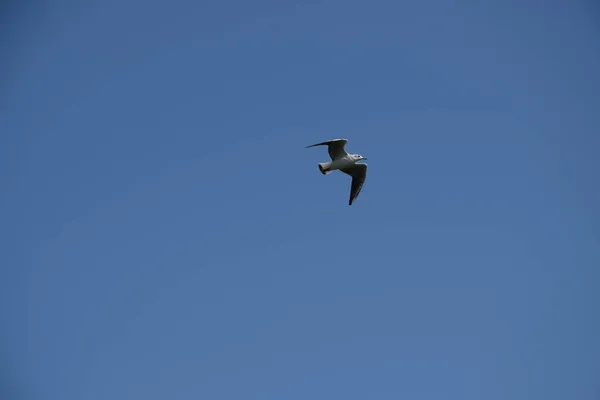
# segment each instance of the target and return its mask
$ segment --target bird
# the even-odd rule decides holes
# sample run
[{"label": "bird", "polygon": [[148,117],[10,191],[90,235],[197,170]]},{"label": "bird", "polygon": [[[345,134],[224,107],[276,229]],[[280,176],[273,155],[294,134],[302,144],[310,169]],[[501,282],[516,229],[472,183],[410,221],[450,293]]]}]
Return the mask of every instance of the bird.
[{"label": "bird", "polygon": [[348,140],[344,138],[340,139],[335,139],[307,146],[306,148],[318,146],[328,146],[328,152],[332,162],[324,162],[318,164],[318,168],[323,175],[327,175],[336,170],[338,170],[352,177],[351,187],[349,201],[349,205],[351,206],[361,191],[367,175],[367,164],[359,164],[358,161],[366,160],[368,159],[359,154],[350,154],[344,149]]}]

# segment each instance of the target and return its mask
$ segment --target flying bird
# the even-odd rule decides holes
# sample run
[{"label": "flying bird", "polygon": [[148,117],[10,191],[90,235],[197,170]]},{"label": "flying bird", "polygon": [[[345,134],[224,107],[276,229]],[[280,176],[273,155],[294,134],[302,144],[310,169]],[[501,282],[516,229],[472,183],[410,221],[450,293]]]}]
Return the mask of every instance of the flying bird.
[{"label": "flying bird", "polygon": [[367,159],[359,154],[348,154],[345,149],[347,139],[335,139],[315,144],[305,147],[308,148],[318,146],[327,145],[331,162],[318,163],[318,168],[323,175],[327,175],[335,170],[339,170],[351,176],[352,178],[349,205],[352,205],[362,188],[367,175],[367,164],[358,164],[357,162]]}]

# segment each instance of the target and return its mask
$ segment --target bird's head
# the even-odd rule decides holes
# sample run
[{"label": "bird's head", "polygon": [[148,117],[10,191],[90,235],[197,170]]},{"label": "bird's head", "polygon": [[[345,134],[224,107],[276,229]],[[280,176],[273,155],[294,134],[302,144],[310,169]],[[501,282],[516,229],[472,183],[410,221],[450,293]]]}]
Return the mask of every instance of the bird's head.
[{"label": "bird's head", "polygon": [[354,154],[355,162],[362,161],[362,160],[366,160],[368,159],[359,154]]}]

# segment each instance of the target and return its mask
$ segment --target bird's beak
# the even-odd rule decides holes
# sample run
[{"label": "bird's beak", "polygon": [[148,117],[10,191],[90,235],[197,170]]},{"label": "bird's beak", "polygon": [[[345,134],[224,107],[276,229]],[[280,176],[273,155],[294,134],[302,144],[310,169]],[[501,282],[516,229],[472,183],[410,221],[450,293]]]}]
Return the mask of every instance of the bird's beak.
[{"label": "bird's beak", "polygon": [[368,159],[363,157],[361,160],[366,160]]}]

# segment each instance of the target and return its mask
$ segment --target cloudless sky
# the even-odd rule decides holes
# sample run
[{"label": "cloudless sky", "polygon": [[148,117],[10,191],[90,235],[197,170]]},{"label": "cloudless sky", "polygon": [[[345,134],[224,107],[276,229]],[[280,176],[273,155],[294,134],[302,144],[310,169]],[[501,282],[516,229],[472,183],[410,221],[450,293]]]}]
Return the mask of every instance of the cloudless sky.
[{"label": "cloudless sky", "polygon": [[[3,3],[0,28],[0,384],[3,399],[95,400],[100,399],[226,399],[597,400],[600,396],[600,179],[600,6],[591,0],[536,1],[336,0],[293,2],[283,0],[225,1],[59,0]],[[316,163],[329,160],[326,149],[303,147],[332,138],[349,138],[347,150],[368,157],[369,171],[365,186],[353,206],[347,206],[351,179],[340,172],[321,176]]]}]

